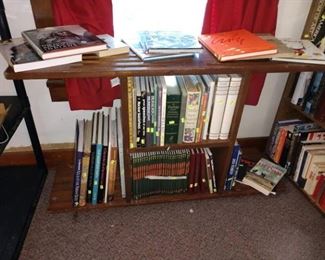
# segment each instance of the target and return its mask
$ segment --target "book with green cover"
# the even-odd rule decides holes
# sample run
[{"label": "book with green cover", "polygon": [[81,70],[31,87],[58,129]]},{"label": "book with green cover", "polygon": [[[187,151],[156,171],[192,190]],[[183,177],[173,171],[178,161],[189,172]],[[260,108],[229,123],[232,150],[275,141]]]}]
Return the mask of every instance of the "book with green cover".
[{"label": "book with green cover", "polygon": [[180,117],[181,97],[181,93],[176,78],[176,76],[165,76],[165,81],[167,86],[166,109],[166,115],[165,138],[165,143],[168,144],[173,144],[177,143],[178,138],[179,122]]}]

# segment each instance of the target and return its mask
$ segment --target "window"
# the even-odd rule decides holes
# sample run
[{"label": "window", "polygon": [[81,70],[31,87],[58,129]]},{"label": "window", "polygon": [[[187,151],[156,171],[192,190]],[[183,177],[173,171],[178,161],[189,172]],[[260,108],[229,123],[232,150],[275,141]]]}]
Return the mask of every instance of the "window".
[{"label": "window", "polygon": [[201,32],[206,3],[207,0],[127,0],[113,0],[113,8],[114,26],[115,38],[121,38],[131,32],[139,30],[177,30],[199,35]]}]

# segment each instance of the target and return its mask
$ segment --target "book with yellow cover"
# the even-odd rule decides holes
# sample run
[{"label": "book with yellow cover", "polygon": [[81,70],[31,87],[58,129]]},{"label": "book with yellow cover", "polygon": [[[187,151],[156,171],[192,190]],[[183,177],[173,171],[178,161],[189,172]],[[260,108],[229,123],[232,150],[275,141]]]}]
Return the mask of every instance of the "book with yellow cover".
[{"label": "book with yellow cover", "polygon": [[248,31],[244,29],[239,29],[241,30],[236,30],[218,33],[206,34],[199,35],[199,42],[207,49],[220,61],[226,61],[249,57],[257,56],[262,55],[273,54],[277,53],[277,46],[263,39],[255,34]]}]

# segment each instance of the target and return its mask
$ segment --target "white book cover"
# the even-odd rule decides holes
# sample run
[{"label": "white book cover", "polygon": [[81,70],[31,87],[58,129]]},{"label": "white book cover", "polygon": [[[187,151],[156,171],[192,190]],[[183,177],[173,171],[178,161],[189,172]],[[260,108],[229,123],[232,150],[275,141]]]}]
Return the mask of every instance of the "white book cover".
[{"label": "white book cover", "polygon": [[166,81],[164,76],[162,76],[158,77],[159,81],[160,81],[162,94],[161,97],[161,114],[160,121],[161,119],[160,126],[160,146],[164,146],[165,142],[165,133],[166,115],[166,104],[167,92],[167,88]]},{"label": "white book cover", "polygon": [[311,164],[309,174],[304,187],[305,192],[309,195],[312,195],[314,192],[315,188],[317,184],[317,180],[320,175],[325,175],[325,162],[320,162],[318,163],[313,163]]},{"label": "white book cover", "polygon": [[307,72],[301,72],[299,76],[298,80],[296,84],[294,92],[291,99],[291,103],[295,105],[301,105],[302,100],[306,92],[312,78],[313,72],[305,71]]},{"label": "white book cover", "polygon": [[223,116],[220,132],[220,139],[224,140],[228,138],[235,109],[239,92],[240,87],[242,78],[240,75],[236,74],[231,74],[230,77],[231,77],[229,90],[228,92],[227,99]]},{"label": "white book cover", "polygon": [[216,85],[215,89],[215,93],[212,112],[211,113],[210,126],[208,132],[208,139],[214,140],[219,139],[222,122],[225,107],[230,84],[230,76],[226,74],[219,74],[215,79]]},{"label": "white book cover", "polygon": [[213,102],[214,104],[215,92],[215,87],[216,83],[215,78],[216,77],[214,74],[214,76],[207,74],[201,75],[204,82],[208,87],[209,92],[208,95],[208,99],[205,118],[204,123],[202,134],[202,140],[206,140],[208,137],[208,131],[210,123],[212,108]]}]

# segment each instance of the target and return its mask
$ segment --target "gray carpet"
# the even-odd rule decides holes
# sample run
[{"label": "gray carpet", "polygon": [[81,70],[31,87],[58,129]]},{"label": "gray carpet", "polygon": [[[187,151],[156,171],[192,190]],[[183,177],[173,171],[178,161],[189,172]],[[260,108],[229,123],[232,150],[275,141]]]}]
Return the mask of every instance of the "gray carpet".
[{"label": "gray carpet", "polygon": [[283,259],[290,260],[309,259],[325,259],[325,219],[316,208],[311,205],[302,194],[286,181],[286,191],[275,196],[258,195],[242,197],[223,198],[212,200],[171,203],[80,212],[75,216],[72,212],[56,214],[50,214],[46,210],[50,190],[53,180],[53,172],[50,172],[36,212],[24,244],[20,259],[158,259]]}]

